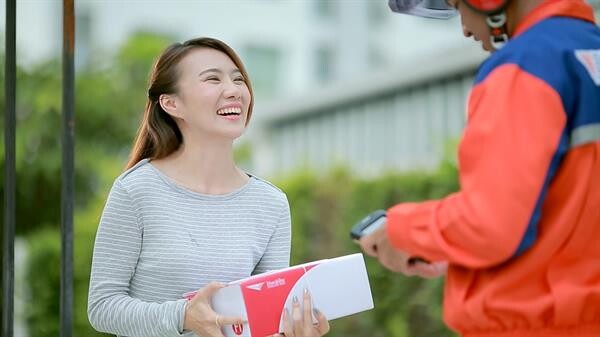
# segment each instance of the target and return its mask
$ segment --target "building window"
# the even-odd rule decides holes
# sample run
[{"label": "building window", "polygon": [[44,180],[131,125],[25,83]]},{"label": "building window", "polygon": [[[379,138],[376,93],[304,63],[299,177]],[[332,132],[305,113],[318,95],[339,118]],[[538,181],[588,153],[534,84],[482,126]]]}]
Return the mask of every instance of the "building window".
[{"label": "building window", "polygon": [[319,81],[324,82],[330,81],[333,77],[334,52],[333,52],[332,48],[326,46],[322,46],[316,49],[316,54],[315,67],[316,73],[316,77]]},{"label": "building window", "polygon": [[77,69],[90,64],[90,52],[91,46],[90,41],[93,41],[92,36],[92,17],[89,8],[80,8],[80,10],[75,17],[76,23],[75,45],[77,46],[77,51],[75,54],[75,66]]},{"label": "building window", "polygon": [[318,17],[326,19],[334,18],[336,15],[337,8],[335,0],[315,0],[315,11]]},{"label": "building window", "polygon": [[375,45],[371,44],[369,45],[368,54],[368,63],[370,68],[373,69],[377,69],[382,68],[386,66],[386,61],[381,52]]},{"label": "building window", "polygon": [[263,97],[271,96],[277,93],[277,87],[280,78],[281,60],[282,56],[280,50],[273,47],[253,46],[249,46],[244,49],[244,62],[248,70],[255,95]]},{"label": "building window", "polygon": [[385,1],[369,1],[367,5],[369,26],[381,26],[386,20],[386,19],[390,17],[389,13],[389,9]]}]

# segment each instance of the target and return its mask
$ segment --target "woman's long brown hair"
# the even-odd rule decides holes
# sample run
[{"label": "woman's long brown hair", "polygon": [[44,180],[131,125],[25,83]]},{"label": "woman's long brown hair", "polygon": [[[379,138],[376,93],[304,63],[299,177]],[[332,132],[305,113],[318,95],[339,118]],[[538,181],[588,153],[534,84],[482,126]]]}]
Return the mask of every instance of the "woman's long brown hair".
[{"label": "woman's long brown hair", "polygon": [[164,158],[179,148],[183,140],[182,135],[174,119],[162,109],[159,99],[162,94],[173,94],[177,92],[177,85],[179,78],[178,66],[180,62],[191,50],[199,48],[211,48],[225,53],[239,69],[249,90],[251,99],[246,120],[246,126],[250,119],[254,102],[252,89],[247,72],[241,60],[234,50],[222,41],[216,39],[203,37],[189,40],[182,43],[176,43],[166,48],[164,52],[160,55],[155,63],[150,76],[149,83],[148,95],[142,122],[140,126],[127,164],[126,169],[133,167],[136,163],[145,158],[154,159]]}]

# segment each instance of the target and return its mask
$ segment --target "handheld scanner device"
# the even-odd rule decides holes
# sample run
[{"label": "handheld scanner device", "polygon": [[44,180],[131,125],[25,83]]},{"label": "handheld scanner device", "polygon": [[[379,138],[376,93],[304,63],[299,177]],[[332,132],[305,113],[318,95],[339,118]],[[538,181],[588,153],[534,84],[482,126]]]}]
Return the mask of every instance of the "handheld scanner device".
[{"label": "handheld scanner device", "polygon": [[[365,217],[353,226],[350,233],[351,238],[356,241],[360,240],[364,236],[366,236],[372,233],[387,222],[386,210],[376,210]],[[425,263],[429,263],[425,259],[418,257],[410,257],[408,263],[413,264],[418,262]]]},{"label": "handheld scanner device", "polygon": [[353,226],[350,233],[351,239],[358,240],[363,237],[370,234],[383,225],[387,221],[386,214],[386,210],[378,210],[369,214]]}]

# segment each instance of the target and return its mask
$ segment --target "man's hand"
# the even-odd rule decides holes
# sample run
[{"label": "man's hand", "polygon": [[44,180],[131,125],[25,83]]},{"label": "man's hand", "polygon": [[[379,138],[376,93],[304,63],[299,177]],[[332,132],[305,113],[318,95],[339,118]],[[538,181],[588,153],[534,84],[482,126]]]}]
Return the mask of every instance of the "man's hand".
[{"label": "man's hand", "polygon": [[359,243],[364,252],[372,257],[376,257],[383,266],[392,271],[401,273],[407,276],[411,276],[415,275],[426,278],[436,278],[446,273],[448,264],[445,262],[437,262],[433,263],[421,262],[410,263],[411,256],[408,253],[395,249],[388,240],[386,231],[387,223],[386,223],[369,235],[361,238]]}]

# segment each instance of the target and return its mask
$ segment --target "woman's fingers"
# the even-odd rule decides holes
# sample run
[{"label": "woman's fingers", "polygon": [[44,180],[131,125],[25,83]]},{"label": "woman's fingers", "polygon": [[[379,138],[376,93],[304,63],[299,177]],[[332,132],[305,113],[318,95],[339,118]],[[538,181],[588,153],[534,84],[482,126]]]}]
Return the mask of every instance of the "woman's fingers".
[{"label": "woman's fingers", "polygon": [[294,335],[297,336],[302,336],[303,334],[303,317],[299,301],[297,296],[293,297],[292,309],[293,327]]},{"label": "woman's fingers", "polygon": [[330,328],[329,322],[328,321],[324,314],[320,311],[318,309],[314,308],[313,310],[315,317],[316,318],[318,322],[316,326],[315,326],[321,336],[329,332]]},{"label": "woman's fingers", "polygon": [[[324,315],[320,311],[315,308],[312,308],[312,302],[310,294],[306,289],[303,294],[302,309],[298,298],[294,296],[292,302],[292,310],[284,309],[282,314],[283,328],[283,334],[275,334],[268,337],[296,337],[321,336],[327,333],[330,329],[329,323]],[[313,324],[313,312],[316,319],[317,319],[317,324]]]},{"label": "woman's fingers", "polygon": [[241,317],[225,316],[217,316],[218,318],[218,325],[221,326],[233,325],[246,323],[247,321]]},{"label": "woman's fingers", "polygon": [[282,315],[283,317],[283,328],[285,336],[294,336],[293,329],[293,323],[291,320],[290,314],[287,308],[285,308]]},{"label": "woman's fingers", "polygon": [[305,331],[310,331],[310,328],[311,330],[313,326],[312,313],[312,303],[310,294],[307,288],[305,288],[303,294],[303,327]]},{"label": "woman's fingers", "polygon": [[226,286],[224,284],[214,281],[209,283],[204,287],[199,290],[197,296],[200,296],[206,299],[210,299],[214,294],[216,291]]}]

